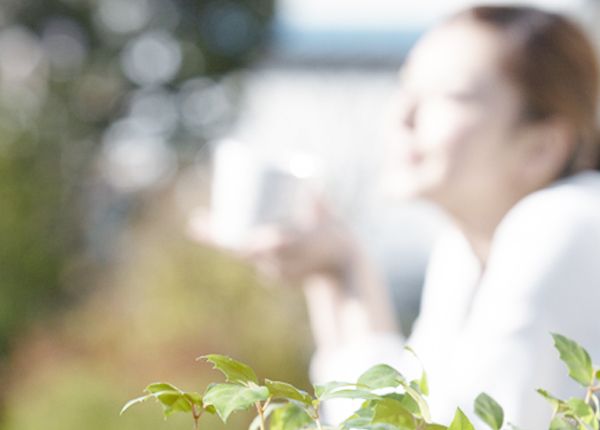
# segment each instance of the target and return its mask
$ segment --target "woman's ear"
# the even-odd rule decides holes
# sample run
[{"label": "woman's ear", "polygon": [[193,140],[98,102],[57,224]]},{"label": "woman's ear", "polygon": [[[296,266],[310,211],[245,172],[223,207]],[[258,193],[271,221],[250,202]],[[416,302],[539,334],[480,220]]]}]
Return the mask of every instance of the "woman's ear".
[{"label": "woman's ear", "polygon": [[539,185],[543,186],[559,178],[572,161],[574,155],[576,150],[576,138],[572,126],[564,120],[557,118],[551,118],[531,125],[530,134],[525,150],[524,177],[527,181],[534,185]]}]

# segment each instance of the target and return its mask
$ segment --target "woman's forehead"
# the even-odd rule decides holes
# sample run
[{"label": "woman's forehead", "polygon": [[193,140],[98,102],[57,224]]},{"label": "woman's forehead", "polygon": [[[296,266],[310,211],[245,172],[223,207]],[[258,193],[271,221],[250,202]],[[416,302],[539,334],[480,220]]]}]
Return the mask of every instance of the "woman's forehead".
[{"label": "woman's forehead", "polygon": [[432,30],[424,35],[413,48],[400,72],[404,79],[415,80],[424,82],[441,80],[446,81],[478,80],[487,81],[503,78],[501,68],[504,46],[498,33],[482,25],[462,21],[445,24]]}]

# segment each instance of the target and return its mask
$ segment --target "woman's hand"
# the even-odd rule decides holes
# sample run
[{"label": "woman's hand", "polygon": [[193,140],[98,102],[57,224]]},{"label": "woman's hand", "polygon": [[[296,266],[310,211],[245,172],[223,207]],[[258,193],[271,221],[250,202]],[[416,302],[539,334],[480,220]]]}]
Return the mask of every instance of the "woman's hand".
[{"label": "woman's hand", "polygon": [[191,217],[188,229],[190,236],[201,243],[223,249],[237,257],[252,264],[262,273],[269,277],[292,283],[302,282],[312,275],[325,275],[337,278],[342,281],[355,249],[354,241],[350,230],[339,220],[332,213],[323,203],[319,202],[315,206],[310,218],[304,225],[293,228],[275,224],[259,226],[250,231],[243,243],[236,248],[223,248],[215,239],[211,231],[210,217],[207,211],[198,211]]},{"label": "woman's hand", "polygon": [[339,221],[332,219],[322,220],[314,225],[300,229],[291,229],[273,225],[261,227],[254,232],[240,251],[242,257],[256,265],[263,273],[288,282],[301,282],[314,275],[326,275],[343,281],[343,277],[349,265],[354,247],[350,231]]},{"label": "woman's hand", "polygon": [[314,217],[302,226],[294,229],[278,225],[265,225],[254,229],[241,246],[231,249],[220,246],[211,233],[209,214],[205,211],[197,213],[190,221],[189,230],[191,236],[202,243],[218,247],[251,264],[261,273],[272,279],[277,279],[286,283],[302,285],[314,338],[318,348],[326,348],[346,342],[375,331],[392,332],[396,329],[396,322],[385,285],[367,256],[354,239],[351,231],[324,206],[315,206]]}]

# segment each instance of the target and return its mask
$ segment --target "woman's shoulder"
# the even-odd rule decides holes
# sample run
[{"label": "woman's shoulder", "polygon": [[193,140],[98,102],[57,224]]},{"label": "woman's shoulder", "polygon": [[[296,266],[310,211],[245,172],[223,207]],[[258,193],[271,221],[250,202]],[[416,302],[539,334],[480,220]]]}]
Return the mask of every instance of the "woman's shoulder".
[{"label": "woman's shoulder", "polygon": [[538,231],[545,234],[563,233],[575,230],[590,229],[600,229],[600,172],[594,171],[586,171],[558,181],[552,185],[528,195],[513,207],[505,217],[498,229],[499,234],[517,230],[523,233]]},{"label": "woman's shoulder", "polygon": [[[549,187],[531,194],[518,203],[507,215],[498,228],[494,237],[487,270],[489,277],[502,285],[504,290],[513,291],[515,297],[540,297],[540,303],[547,303],[550,295],[559,302],[567,297],[593,297],[600,300],[600,290],[589,288],[600,281],[600,266],[597,259],[600,254],[600,172],[586,172],[560,181]],[[556,307],[560,308],[561,304],[557,302]]]},{"label": "woman's shoulder", "polygon": [[600,250],[600,172],[586,172],[562,180],[549,187],[531,194],[520,201],[505,217],[497,229],[493,240],[490,258],[490,266],[508,267],[530,275],[547,273],[580,271],[592,274],[596,283],[600,276],[600,266],[597,261]]}]

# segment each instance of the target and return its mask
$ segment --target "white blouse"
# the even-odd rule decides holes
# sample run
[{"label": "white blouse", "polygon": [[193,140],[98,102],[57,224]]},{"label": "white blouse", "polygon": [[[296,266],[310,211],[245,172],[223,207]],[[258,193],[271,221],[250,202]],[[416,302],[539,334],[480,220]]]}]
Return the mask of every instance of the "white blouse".
[{"label": "white blouse", "polygon": [[[430,393],[429,401],[433,419],[448,425],[458,405],[479,428],[484,428],[473,414],[473,401],[480,392],[487,392],[503,406],[506,420],[525,430],[547,430],[552,408],[535,390],[541,387],[562,398],[580,394],[584,391],[567,376],[567,371],[554,348],[550,333],[555,332],[573,338],[588,350],[596,363],[600,364],[600,173],[589,171],[560,181],[523,199],[509,211],[496,230],[486,269],[482,270],[465,239],[456,231],[449,232],[440,240],[433,253],[424,288],[420,314],[411,337],[406,341],[396,333],[367,335],[343,346],[315,351],[311,365],[311,375],[315,383],[331,380],[354,380],[371,365],[384,362],[394,366],[408,377],[418,377],[419,365],[402,349],[406,342],[417,352],[428,374]],[[357,403],[336,399],[326,406],[325,413],[330,421],[337,422],[350,414]]]}]

